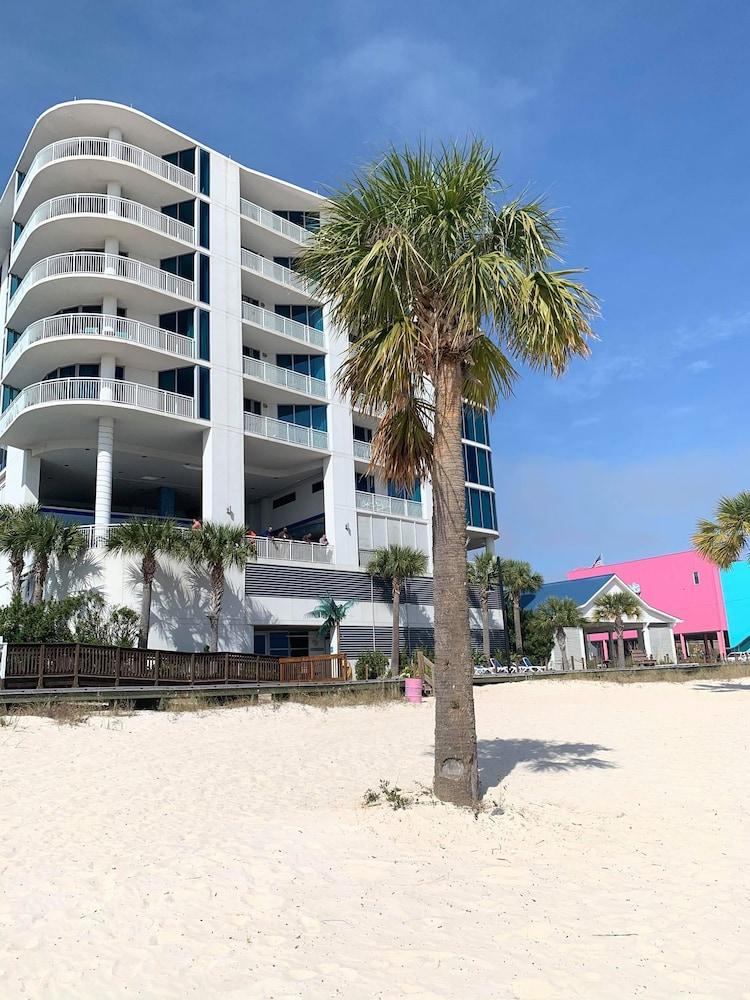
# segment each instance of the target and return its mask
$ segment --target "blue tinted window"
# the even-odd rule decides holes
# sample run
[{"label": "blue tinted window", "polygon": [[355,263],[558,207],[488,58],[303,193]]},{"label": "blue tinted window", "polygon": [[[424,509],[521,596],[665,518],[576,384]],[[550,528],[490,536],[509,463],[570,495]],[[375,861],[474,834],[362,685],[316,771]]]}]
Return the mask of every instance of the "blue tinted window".
[{"label": "blue tinted window", "polygon": [[469,445],[464,445],[464,454],[465,476],[466,481],[475,483],[478,482],[477,448]]},{"label": "blue tinted window", "polygon": [[309,307],[308,312],[308,324],[321,332],[323,329],[323,311],[321,307]]},{"label": "blue tinted window", "polygon": [[489,459],[489,452],[481,448],[476,448],[479,476],[479,483],[488,486],[493,486],[492,478],[491,463]]},{"label": "blue tinted window", "polygon": [[279,404],[277,410],[278,419],[289,422],[294,422],[294,406],[287,404]]},{"label": "blue tinted window", "polygon": [[158,387],[163,390],[168,391],[175,391],[176,377],[175,369],[168,370],[159,372],[158,381]]},{"label": "blue tinted window", "polygon": [[210,374],[209,370],[201,366],[199,369],[199,417],[206,420],[210,419]]},{"label": "blue tinted window", "polygon": [[325,364],[323,356],[314,355],[310,357],[310,375],[315,378],[325,381]]},{"label": "blue tinted window", "polygon": [[201,195],[210,196],[210,154],[201,148],[199,160],[199,188]]},{"label": "blue tinted window", "polygon": [[210,244],[209,241],[209,227],[210,223],[209,212],[209,206],[207,202],[200,201],[199,206],[199,243],[201,247],[208,249]]},{"label": "blue tinted window", "polygon": [[482,519],[481,506],[480,491],[471,489],[470,494],[471,518],[471,524],[478,526],[482,526]]},{"label": "blue tinted window", "polygon": [[199,357],[203,360],[210,360],[210,324],[209,313],[204,310],[199,310]]},{"label": "blue tinted window", "polygon": [[488,491],[481,491],[482,519],[482,527],[489,529],[495,529],[494,503],[494,495]]},{"label": "blue tinted window", "polygon": [[210,303],[210,266],[208,256],[204,254],[199,254],[199,298],[201,302]]},{"label": "blue tinted window", "polygon": [[277,366],[287,369],[292,369],[292,354],[278,354],[276,357]]}]

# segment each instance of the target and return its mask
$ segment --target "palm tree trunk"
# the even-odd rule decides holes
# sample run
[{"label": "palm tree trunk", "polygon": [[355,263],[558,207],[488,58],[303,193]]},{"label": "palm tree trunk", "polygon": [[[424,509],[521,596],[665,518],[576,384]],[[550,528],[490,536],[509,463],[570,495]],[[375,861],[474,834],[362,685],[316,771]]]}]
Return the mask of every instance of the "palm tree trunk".
[{"label": "palm tree trunk", "polygon": [[514,620],[514,635],[516,652],[521,656],[523,653],[523,644],[521,619],[520,598],[517,594],[512,596]]},{"label": "palm tree trunk", "polygon": [[483,622],[483,653],[485,665],[489,666],[490,656],[491,658],[490,643],[489,606],[489,596],[486,591],[481,594],[481,606]]},{"label": "palm tree trunk", "polygon": [[143,580],[138,644],[139,648],[147,648],[150,629],[150,617],[152,597],[152,580],[145,576]]},{"label": "palm tree trunk", "polygon": [[558,645],[560,650],[562,666],[562,671],[567,671],[569,668],[569,663],[567,655],[567,642],[564,629],[559,629],[557,635]]},{"label": "palm tree trunk", "polygon": [[391,676],[395,678],[399,675],[400,659],[400,635],[399,631],[400,619],[400,599],[401,581],[395,578],[392,581],[392,640],[391,663]]},{"label": "palm tree trunk", "polygon": [[210,574],[212,587],[209,611],[208,615],[211,631],[210,644],[210,652],[214,653],[218,652],[219,637],[219,628],[224,588],[224,574],[223,567],[219,566],[213,566]]},{"label": "palm tree trunk", "polygon": [[617,632],[618,666],[624,670],[625,664],[624,638],[623,633]]},{"label": "palm tree trunk", "polygon": [[21,585],[24,566],[24,558],[11,557],[10,561],[11,577],[11,596],[14,598],[20,596],[21,590]]},{"label": "palm tree trunk", "polygon": [[463,371],[460,363],[451,359],[440,361],[435,374],[435,418],[432,478],[433,490],[434,598],[435,630],[435,751],[434,790],[438,799],[464,806],[474,806],[479,796],[476,735],[473,695],[473,667],[470,647],[468,590],[466,568],[466,547],[465,479],[462,444],[462,405]]},{"label": "palm tree trunk", "polygon": [[38,604],[43,600],[44,588],[48,572],[48,568],[49,564],[47,556],[39,556],[36,562],[34,584],[32,599],[32,604]]}]

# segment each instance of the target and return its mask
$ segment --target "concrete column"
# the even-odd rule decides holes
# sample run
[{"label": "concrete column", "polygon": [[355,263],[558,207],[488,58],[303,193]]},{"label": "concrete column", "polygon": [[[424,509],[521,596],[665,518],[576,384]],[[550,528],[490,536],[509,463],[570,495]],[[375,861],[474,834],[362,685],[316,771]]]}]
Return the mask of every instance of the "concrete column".
[{"label": "concrete column", "polygon": [[726,653],[727,651],[724,633],[723,630],[716,633],[717,639],[719,654],[722,660],[726,658]]},{"label": "concrete column", "polygon": [[[119,256],[120,247],[118,238],[107,237],[105,240],[105,245],[104,249],[109,258],[115,258]],[[117,274],[117,260],[108,259],[105,268],[107,274]]]},{"label": "concrete column", "polygon": [[113,127],[109,129],[108,134],[108,139],[115,141],[122,141],[122,131],[118,128]]},{"label": "concrete column", "polygon": [[649,658],[652,654],[652,647],[648,623],[644,623],[642,631],[643,649]]},{"label": "concrete column", "polygon": [[687,646],[684,634],[680,633],[679,638],[680,642],[682,659],[687,661]]},{"label": "concrete column", "polygon": [[241,431],[218,425],[204,431],[202,461],[202,519],[240,526],[245,525],[244,500],[244,437]]},{"label": "concrete column", "polygon": [[[108,182],[106,193],[108,198],[118,198],[122,197],[122,188],[120,183],[116,182]],[[109,214],[118,214],[114,207],[108,208]]]},{"label": "concrete column", "polygon": [[105,318],[103,325],[103,333],[111,335],[115,333],[115,326],[112,320],[107,319],[107,317],[116,317],[118,305],[118,301],[116,297],[111,295],[107,295],[102,297],[102,311]]},{"label": "concrete column", "polygon": [[3,497],[4,502],[15,505],[38,502],[40,487],[40,469],[41,461],[39,457],[32,455],[30,450],[10,447],[7,451],[7,459],[5,485]]},{"label": "concrete column", "polygon": [[[100,379],[114,380],[116,369],[116,359],[114,355],[101,355],[100,364]],[[109,385],[102,385],[100,398],[103,400],[113,400],[113,392],[111,384]]]},{"label": "concrete column", "polygon": [[95,499],[95,527],[100,528],[107,528],[111,521],[112,479],[114,439],[114,420],[109,417],[101,417],[99,421],[98,430]]},{"label": "concrete column", "polygon": [[[329,542],[334,548],[334,558],[336,566],[354,569],[359,567],[359,553],[353,455],[336,451],[326,462],[324,473],[324,503],[325,531]],[[329,416],[333,408],[329,405]]]}]

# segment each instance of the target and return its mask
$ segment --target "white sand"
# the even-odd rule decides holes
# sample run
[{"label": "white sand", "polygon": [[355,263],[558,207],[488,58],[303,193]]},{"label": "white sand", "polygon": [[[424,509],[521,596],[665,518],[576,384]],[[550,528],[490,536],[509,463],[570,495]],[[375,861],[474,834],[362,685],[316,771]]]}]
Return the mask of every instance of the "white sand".
[{"label": "white sand", "polygon": [[502,803],[504,812],[474,817],[442,805],[422,804],[403,812],[360,807],[363,792],[384,777],[408,790],[430,781],[433,705],[328,710],[292,706],[92,720],[76,729],[29,717],[0,732],[0,996],[4,999],[232,998],[238,1000],[448,998],[716,1000],[750,998],[750,959],[748,847],[750,683],[621,686],[549,681],[479,689],[476,703],[487,799]]}]

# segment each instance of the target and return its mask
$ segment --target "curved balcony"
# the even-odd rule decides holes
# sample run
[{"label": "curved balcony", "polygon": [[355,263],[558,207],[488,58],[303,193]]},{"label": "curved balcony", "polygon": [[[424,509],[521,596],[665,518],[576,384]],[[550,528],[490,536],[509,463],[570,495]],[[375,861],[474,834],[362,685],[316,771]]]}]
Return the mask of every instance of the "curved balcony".
[{"label": "curved balcony", "polygon": [[245,248],[241,248],[241,263],[242,267],[268,282],[273,283],[267,287],[267,296],[272,299],[274,293],[278,295],[278,286],[281,285],[288,292],[296,293],[300,301],[317,301],[311,286],[307,281],[291,269],[277,263],[272,260]]},{"label": "curved balcony", "polygon": [[271,418],[251,413],[244,413],[244,427],[246,433],[266,439],[323,451],[328,450],[328,436],[326,432]]},{"label": "curved balcony", "polygon": [[92,158],[117,161],[142,170],[159,179],[183,188],[191,192],[196,192],[196,179],[195,175],[165,160],[161,157],[131,144],[117,140],[99,137],[76,137],[56,141],[41,149],[35,156],[24,177],[20,192],[24,193],[40,170],[49,164],[72,158]]},{"label": "curved balcony", "polygon": [[240,198],[240,213],[242,218],[247,219],[266,230],[275,234],[291,242],[299,248],[310,238],[311,233],[307,230],[246,199]]},{"label": "curved balcony", "polygon": [[[23,389],[11,402],[0,418],[0,441],[25,448],[38,439],[49,440],[57,431],[64,436],[70,432],[71,440],[77,429],[72,422],[51,429],[47,406],[60,404],[77,407],[95,407],[97,415],[105,415],[112,408],[127,408],[137,417],[145,411],[176,417],[192,419],[195,415],[194,398],[140,384],[107,378],[89,378],[75,377],[38,382]],[[14,426],[26,412],[35,412],[41,417],[24,430],[16,433]]]},{"label": "curved balcony", "polygon": [[242,306],[242,319],[264,331],[323,349],[325,344],[324,332],[317,329],[295,321],[258,306],[243,301]]},{"label": "curved balcony", "polygon": [[422,519],[422,506],[421,502],[406,500],[385,495],[357,491],[355,497],[355,503],[358,510],[367,511],[375,513],[417,519]]},{"label": "curved balcony", "polygon": [[[84,193],[63,195],[44,202],[34,210],[27,221],[12,250],[12,266],[24,270],[25,257],[33,256],[35,248],[28,245],[44,239],[44,252],[60,250],[69,247],[72,239],[94,242],[105,237],[113,227],[113,223],[123,222],[147,231],[146,239],[130,239],[131,249],[146,256],[167,256],[173,249],[177,252],[184,250],[183,244],[194,245],[195,239],[194,227],[136,201],[104,194]],[[40,227],[55,220],[68,223],[49,233],[34,239]],[[155,244],[149,233],[169,239],[171,245],[167,248],[161,239]]]},{"label": "curved balcony", "polygon": [[[134,285],[141,289],[139,301],[145,311],[158,314],[174,308],[173,297],[192,300],[194,295],[194,282],[133,258],[99,252],[74,252],[54,255],[41,260],[32,265],[12,294],[8,306],[7,324],[23,327],[41,315],[91,300],[91,296],[107,294],[107,285],[115,295],[120,284],[125,289]],[[58,288],[56,279],[64,279],[64,283]]]},{"label": "curved balcony", "polygon": [[326,398],[327,388],[325,381],[250,357],[243,357],[243,370],[245,375],[270,385],[317,398]]},{"label": "curved balcony", "polygon": [[293,562],[311,564],[331,564],[333,560],[333,550],[331,546],[314,542],[307,542],[291,539],[271,538],[258,536],[252,540],[255,547],[258,561],[285,562]]},{"label": "curved balcony", "polygon": [[[196,340],[134,319],[102,314],[75,313],[46,317],[29,325],[6,355],[4,372],[6,380],[28,381],[32,376],[28,370],[33,365],[43,364],[42,371],[76,361],[89,361],[80,353],[80,338],[92,347],[94,356],[99,356],[107,348],[100,341],[105,338],[115,343],[118,357],[122,363],[137,365],[141,348],[153,350],[182,358],[194,359],[197,355]],[[28,356],[30,349],[39,344],[46,345],[41,358],[32,361]],[[77,352],[74,358],[70,352]]]}]

